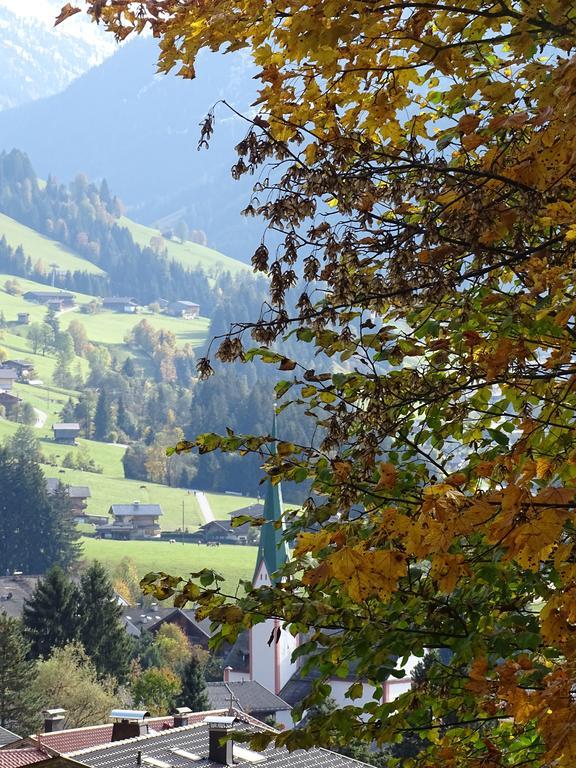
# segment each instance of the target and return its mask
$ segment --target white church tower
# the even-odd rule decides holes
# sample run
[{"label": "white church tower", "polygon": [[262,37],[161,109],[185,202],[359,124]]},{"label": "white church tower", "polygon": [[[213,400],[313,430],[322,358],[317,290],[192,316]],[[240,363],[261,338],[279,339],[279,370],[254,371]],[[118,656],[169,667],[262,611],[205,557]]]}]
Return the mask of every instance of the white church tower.
[{"label": "white church tower", "polygon": [[[277,619],[269,619],[251,628],[249,641],[250,679],[257,681],[277,695],[297,669],[297,665],[291,661],[291,656],[298,644],[298,638],[293,637],[288,630],[281,628],[281,622]],[[288,560],[290,556],[288,546],[283,540],[285,529],[283,524],[276,526],[282,520],[283,504],[280,484],[273,485],[269,479],[266,484],[266,491],[263,516],[266,521],[261,527],[258,551],[253,580],[253,587],[269,586],[278,582],[277,572]],[[276,438],[276,417],[274,417],[272,436]],[[276,451],[275,442],[270,449]]]}]

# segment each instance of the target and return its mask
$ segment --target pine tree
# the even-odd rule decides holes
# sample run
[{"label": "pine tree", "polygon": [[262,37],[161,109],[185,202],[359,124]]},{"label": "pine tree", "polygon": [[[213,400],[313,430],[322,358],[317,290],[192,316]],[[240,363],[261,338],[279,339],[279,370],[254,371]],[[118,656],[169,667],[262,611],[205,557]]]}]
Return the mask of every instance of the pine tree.
[{"label": "pine tree", "polygon": [[29,645],[22,633],[20,622],[2,613],[0,617],[0,725],[4,727],[18,729],[27,725],[36,710],[35,702],[30,690],[35,674],[34,663],[27,660]]},{"label": "pine tree", "polygon": [[82,576],[80,587],[80,607],[81,619],[80,638],[84,646],[100,675],[112,675],[120,682],[124,682],[128,675],[132,648],[130,639],[121,622],[122,611],[117,602],[112,584],[103,566],[98,562],[94,562]]},{"label": "pine tree", "polygon": [[37,585],[30,599],[24,603],[23,620],[25,634],[30,643],[30,654],[32,658],[49,657],[54,648],[63,647],[78,638],[80,626],[79,613],[79,597],[77,588],[65,574],[59,566],[54,566]]},{"label": "pine tree", "polygon": [[94,437],[98,440],[107,440],[113,428],[113,421],[111,405],[108,395],[104,389],[102,389],[98,399],[94,420]]},{"label": "pine tree", "polygon": [[67,488],[60,482],[55,490],[49,497],[49,503],[54,515],[54,526],[57,534],[55,539],[58,543],[59,553],[56,561],[66,570],[77,561],[81,553],[81,544],[79,543],[80,533],[75,523],[73,505]]},{"label": "pine tree", "polygon": [[205,680],[203,674],[201,665],[198,659],[193,656],[184,669],[182,676],[182,690],[177,700],[177,706],[187,706],[195,712],[201,712],[209,709],[209,702]]},{"label": "pine tree", "polygon": [[20,570],[29,573],[45,573],[48,568],[57,563],[70,564],[78,554],[75,544],[75,529],[71,516],[57,504],[53,503],[47,492],[45,478],[38,464],[25,455],[15,458],[10,455],[10,451],[0,449],[0,561],[3,569]]},{"label": "pine tree", "polygon": [[21,425],[9,439],[7,442],[7,447],[11,457],[19,459],[28,459],[32,461],[41,462],[43,457],[42,456],[41,445],[33,429],[29,426],[25,425]]}]

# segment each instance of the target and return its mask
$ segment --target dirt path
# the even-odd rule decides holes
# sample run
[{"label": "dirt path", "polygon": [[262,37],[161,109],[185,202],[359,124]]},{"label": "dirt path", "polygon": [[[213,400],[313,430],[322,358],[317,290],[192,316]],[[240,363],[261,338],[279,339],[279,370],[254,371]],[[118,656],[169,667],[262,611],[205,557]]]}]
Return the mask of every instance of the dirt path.
[{"label": "dirt path", "polygon": [[195,494],[202,515],[205,523],[209,523],[215,520],[214,514],[213,514],[208,500],[204,492],[196,491]]},{"label": "dirt path", "polygon": [[36,415],[36,421],[34,425],[36,429],[42,429],[44,426],[48,417],[48,414],[40,410],[41,409],[33,408]]}]

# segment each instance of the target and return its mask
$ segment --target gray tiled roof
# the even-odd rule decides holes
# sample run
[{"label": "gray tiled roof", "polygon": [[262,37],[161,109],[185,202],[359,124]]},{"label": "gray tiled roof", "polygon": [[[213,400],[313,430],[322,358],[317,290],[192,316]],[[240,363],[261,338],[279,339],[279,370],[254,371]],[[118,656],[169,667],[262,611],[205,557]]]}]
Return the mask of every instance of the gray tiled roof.
[{"label": "gray tiled roof", "polygon": [[59,430],[75,430],[79,431],[80,427],[79,423],[57,423],[52,426],[54,431]]},{"label": "gray tiled roof", "polygon": [[0,726],[0,747],[5,745],[10,744],[20,739],[20,737],[9,730],[5,728]]},{"label": "gray tiled roof", "polygon": [[207,683],[207,691],[211,708],[217,709],[229,706],[231,694],[236,706],[246,713],[257,715],[261,713],[288,710],[292,709],[288,703],[256,681],[236,681],[232,682],[213,682]]},{"label": "gray tiled roof", "polygon": [[[137,752],[141,752],[142,764],[148,757],[171,765],[175,768],[190,768],[194,766],[201,768],[222,768],[222,764],[209,759],[209,732],[207,724],[201,723],[145,736],[112,743],[108,745],[70,753],[69,757],[90,768],[135,768]],[[364,764],[339,754],[323,749],[298,750],[290,751],[269,746],[263,753],[266,758],[266,764],[272,768],[350,768]],[[268,730],[262,723],[259,727],[238,721],[233,726],[235,731]],[[183,750],[199,755],[203,759],[193,762],[172,752],[173,748]],[[235,760],[235,765],[252,765],[238,754]]]},{"label": "gray tiled roof", "polygon": [[161,623],[175,619],[180,615],[196,627],[209,639],[212,635],[210,627],[211,623],[209,619],[196,620],[194,609],[182,609],[171,607],[166,607],[156,606],[152,608],[129,607],[124,609],[123,613],[125,620],[129,621],[140,633],[140,628],[153,631],[158,628]]},{"label": "gray tiled roof", "polygon": [[[65,483],[62,483],[67,490],[69,498],[90,498],[91,494],[90,489],[86,486],[70,486]],[[46,478],[46,485],[48,493],[54,493],[61,481],[57,478]]]},{"label": "gray tiled roof", "polygon": [[113,504],[110,508],[114,516],[132,515],[135,516],[159,516],[163,515],[162,507],[158,504],[140,504]]}]

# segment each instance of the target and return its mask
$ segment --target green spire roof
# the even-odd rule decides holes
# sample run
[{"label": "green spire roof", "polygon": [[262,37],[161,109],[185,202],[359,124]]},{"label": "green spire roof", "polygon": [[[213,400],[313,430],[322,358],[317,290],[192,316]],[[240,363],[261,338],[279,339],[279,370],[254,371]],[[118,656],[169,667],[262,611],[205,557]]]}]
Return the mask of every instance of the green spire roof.
[{"label": "green spire roof", "polygon": [[[275,528],[274,524],[281,520],[283,509],[281,483],[274,485],[267,479],[263,516],[266,521],[260,528],[260,537],[255,572],[256,577],[263,561],[272,582],[276,584],[276,580],[271,575],[278,571],[289,559],[288,545],[282,541],[284,530],[284,525]],[[272,431],[272,437],[276,438],[276,415],[274,415]],[[272,453],[276,453],[276,443],[272,443],[270,447]]]}]

